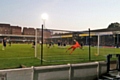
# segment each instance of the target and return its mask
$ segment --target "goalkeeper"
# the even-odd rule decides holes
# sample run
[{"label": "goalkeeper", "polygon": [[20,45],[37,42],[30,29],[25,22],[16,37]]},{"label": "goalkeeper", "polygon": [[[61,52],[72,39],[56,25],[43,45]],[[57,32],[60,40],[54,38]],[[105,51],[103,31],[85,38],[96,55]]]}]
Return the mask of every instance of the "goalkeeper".
[{"label": "goalkeeper", "polygon": [[81,48],[81,45],[78,43],[79,42],[74,39],[75,44],[73,45],[69,48],[68,48],[66,52],[71,49],[72,49],[70,53],[71,55],[73,51],[77,48]]}]

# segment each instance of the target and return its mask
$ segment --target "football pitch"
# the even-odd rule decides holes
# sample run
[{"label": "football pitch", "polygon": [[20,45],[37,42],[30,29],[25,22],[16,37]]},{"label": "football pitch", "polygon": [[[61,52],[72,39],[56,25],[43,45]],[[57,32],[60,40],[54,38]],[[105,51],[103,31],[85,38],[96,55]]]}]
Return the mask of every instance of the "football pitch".
[{"label": "football pitch", "polygon": [[[99,50],[99,54],[98,52],[98,48],[96,47],[90,47],[90,54],[89,52],[89,48],[88,46],[84,46],[84,49],[81,49],[77,48],[70,56],[70,51],[66,52],[67,48],[71,46],[69,45],[68,45],[65,47],[59,47],[56,45],[53,46],[49,48],[45,45],[43,47],[43,63],[42,65],[55,65],[60,64],[77,63],[89,62],[96,61],[105,61],[106,59],[107,54],[119,54],[120,50],[119,48],[104,47],[100,47]],[[2,50],[2,44],[0,44],[1,49],[0,50],[0,69],[17,68],[21,67],[21,65],[23,65],[27,67],[36,66],[41,66],[41,46],[38,43],[37,48],[37,53],[35,58],[35,48],[32,48],[32,44],[12,44],[10,47],[8,44],[5,50]]]}]

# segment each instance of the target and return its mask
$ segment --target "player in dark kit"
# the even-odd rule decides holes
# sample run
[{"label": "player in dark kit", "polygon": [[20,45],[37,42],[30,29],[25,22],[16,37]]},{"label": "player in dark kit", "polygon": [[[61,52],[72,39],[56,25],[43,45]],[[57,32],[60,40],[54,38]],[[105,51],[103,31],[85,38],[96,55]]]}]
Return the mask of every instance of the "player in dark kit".
[{"label": "player in dark kit", "polygon": [[35,48],[35,41],[33,41],[32,46],[32,48]]},{"label": "player in dark kit", "polygon": [[3,46],[2,49],[3,50],[5,50],[6,44],[6,39],[5,37],[2,41]]},{"label": "player in dark kit", "polygon": [[83,48],[84,44],[83,42],[82,42],[79,44],[81,45],[81,49],[85,49]]},{"label": "player in dark kit", "polygon": [[49,48],[52,46],[54,47],[54,42],[51,40],[49,43],[48,49]]},{"label": "player in dark kit", "polygon": [[61,41],[59,39],[58,41],[58,47],[62,46],[61,45]]}]

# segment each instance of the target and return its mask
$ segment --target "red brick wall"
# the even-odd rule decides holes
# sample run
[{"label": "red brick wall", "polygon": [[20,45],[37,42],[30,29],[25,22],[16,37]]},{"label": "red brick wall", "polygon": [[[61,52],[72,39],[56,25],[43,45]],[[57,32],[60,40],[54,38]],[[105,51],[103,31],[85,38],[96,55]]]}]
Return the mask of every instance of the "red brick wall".
[{"label": "red brick wall", "polygon": [[30,28],[24,27],[23,30],[23,35],[35,35],[35,29],[34,28]]},{"label": "red brick wall", "polygon": [[12,28],[12,34],[19,35],[21,35],[22,34],[21,29],[21,27],[15,26],[11,26]]},{"label": "red brick wall", "polygon": [[0,24],[0,34],[11,34],[11,28],[10,24]]}]

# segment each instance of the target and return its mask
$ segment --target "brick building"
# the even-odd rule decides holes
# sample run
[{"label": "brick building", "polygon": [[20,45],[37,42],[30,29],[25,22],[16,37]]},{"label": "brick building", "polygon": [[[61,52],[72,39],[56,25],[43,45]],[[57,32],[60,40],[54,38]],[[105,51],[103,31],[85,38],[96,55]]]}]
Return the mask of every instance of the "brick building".
[{"label": "brick building", "polygon": [[[50,38],[51,36],[51,31],[47,29],[45,29],[44,28],[43,33],[44,38]],[[41,36],[42,34],[42,30],[38,28],[37,29],[37,36]]]},{"label": "brick building", "polygon": [[0,34],[11,34],[11,28],[10,24],[0,24]]},{"label": "brick building", "polygon": [[17,26],[11,26],[12,32],[11,30],[12,33],[10,34],[21,35],[22,34],[21,29],[21,27]]},{"label": "brick building", "polygon": [[[16,26],[12,26],[9,24],[0,24],[0,35],[1,33],[0,41],[0,43],[4,36],[5,37],[6,37],[10,39],[15,42],[19,41],[18,42],[25,40],[23,41],[34,41],[35,39],[36,29],[32,28],[23,27],[23,29],[22,31],[22,27]],[[51,31],[47,29],[44,29],[43,33],[44,39],[50,38],[51,36]],[[41,39],[42,34],[41,36],[41,34],[42,32],[40,28],[37,28],[37,31],[38,41],[42,40]]]},{"label": "brick building", "polygon": [[37,28],[37,36],[41,36],[41,29]]},{"label": "brick building", "polygon": [[24,27],[23,30],[23,35],[35,35],[35,29],[34,28],[30,28]]},{"label": "brick building", "polygon": [[43,33],[44,38],[46,39],[47,38],[51,38],[51,31],[46,29],[45,29]]}]

